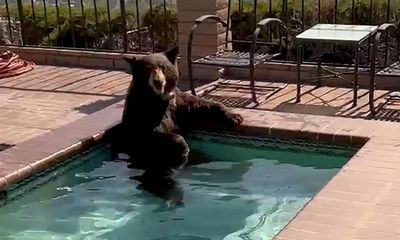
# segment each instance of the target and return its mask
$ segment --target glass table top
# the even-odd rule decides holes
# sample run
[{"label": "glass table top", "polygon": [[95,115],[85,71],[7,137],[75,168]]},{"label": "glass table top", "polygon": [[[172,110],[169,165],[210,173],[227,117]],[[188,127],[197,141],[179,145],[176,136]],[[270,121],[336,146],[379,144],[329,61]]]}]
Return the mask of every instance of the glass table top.
[{"label": "glass table top", "polygon": [[371,33],[375,32],[378,28],[378,26],[364,25],[358,25],[336,24],[318,24],[296,36],[296,39],[303,40],[309,40],[332,41],[338,41],[355,42],[359,42],[368,37]]}]

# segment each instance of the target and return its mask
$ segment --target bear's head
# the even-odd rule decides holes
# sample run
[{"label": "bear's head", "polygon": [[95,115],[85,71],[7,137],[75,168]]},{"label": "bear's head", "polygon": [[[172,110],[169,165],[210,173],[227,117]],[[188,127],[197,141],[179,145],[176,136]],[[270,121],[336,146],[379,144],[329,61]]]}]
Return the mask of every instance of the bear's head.
[{"label": "bear's head", "polygon": [[175,94],[174,90],[177,85],[179,77],[179,73],[177,59],[179,52],[178,46],[175,46],[163,52],[137,57],[127,58],[129,57],[124,57],[125,61],[127,61],[130,66],[133,77],[133,88],[141,89],[139,91],[147,91],[159,96],[164,100],[170,100],[174,98]]}]

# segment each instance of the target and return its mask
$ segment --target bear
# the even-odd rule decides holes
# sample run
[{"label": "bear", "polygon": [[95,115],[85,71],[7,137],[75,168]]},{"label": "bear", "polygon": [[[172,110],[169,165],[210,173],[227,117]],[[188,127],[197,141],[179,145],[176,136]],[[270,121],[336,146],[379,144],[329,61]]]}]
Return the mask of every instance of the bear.
[{"label": "bear", "polygon": [[124,57],[125,61],[129,64],[132,80],[125,98],[125,103],[121,121],[114,139],[113,150],[114,156],[121,152],[129,155],[131,167],[144,170],[144,174],[135,178],[143,183],[147,180],[154,181],[154,179],[172,179],[178,171],[188,164],[189,147],[183,135],[193,130],[210,131],[231,130],[241,125],[243,118],[240,114],[234,113],[221,103],[209,100],[182,91],[177,87],[180,76],[178,65],[179,46],[173,46],[164,51],[141,56],[129,57]]}]

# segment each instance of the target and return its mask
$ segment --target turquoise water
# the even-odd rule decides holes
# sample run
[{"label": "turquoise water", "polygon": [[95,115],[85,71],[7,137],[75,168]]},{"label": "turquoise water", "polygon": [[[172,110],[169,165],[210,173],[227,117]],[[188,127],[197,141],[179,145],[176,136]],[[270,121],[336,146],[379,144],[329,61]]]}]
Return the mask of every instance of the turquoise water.
[{"label": "turquoise water", "polygon": [[36,240],[59,239],[74,239],[158,240],[271,240],[339,170],[352,155],[346,152],[334,154],[309,152],[293,150],[291,145],[281,145],[281,149],[262,147],[249,147],[256,144],[240,145],[230,143],[225,138],[221,141],[194,139],[189,142],[192,150],[191,159],[198,164],[186,168],[177,176],[179,186],[171,191],[165,199],[157,197],[138,188],[138,183],[129,178],[139,172],[128,168],[126,162],[109,160],[109,147],[103,146],[85,153],[72,162],[35,179],[14,190],[10,191],[0,207],[0,239],[32,239]]}]

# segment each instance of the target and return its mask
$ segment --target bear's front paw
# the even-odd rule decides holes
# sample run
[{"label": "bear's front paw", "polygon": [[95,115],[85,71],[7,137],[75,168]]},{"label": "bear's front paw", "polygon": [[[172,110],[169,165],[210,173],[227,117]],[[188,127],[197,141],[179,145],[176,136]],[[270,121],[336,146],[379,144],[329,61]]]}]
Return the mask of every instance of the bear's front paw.
[{"label": "bear's front paw", "polygon": [[236,125],[240,125],[242,124],[244,120],[242,116],[239,114],[233,114],[233,119],[234,117],[235,123]]},{"label": "bear's front paw", "polygon": [[239,114],[232,113],[228,112],[226,112],[225,115],[227,122],[228,123],[224,126],[229,129],[230,129],[238,126],[242,124],[243,120],[243,117]]}]

